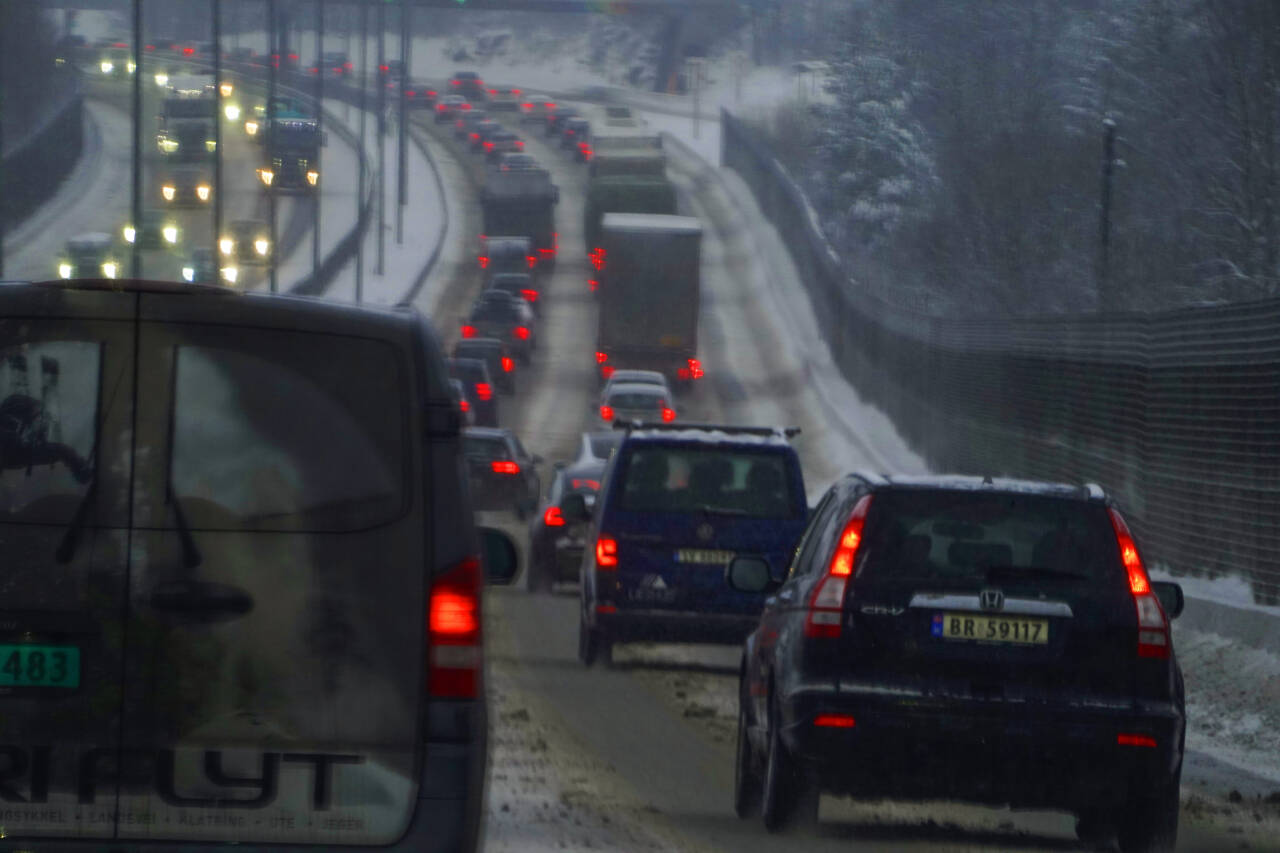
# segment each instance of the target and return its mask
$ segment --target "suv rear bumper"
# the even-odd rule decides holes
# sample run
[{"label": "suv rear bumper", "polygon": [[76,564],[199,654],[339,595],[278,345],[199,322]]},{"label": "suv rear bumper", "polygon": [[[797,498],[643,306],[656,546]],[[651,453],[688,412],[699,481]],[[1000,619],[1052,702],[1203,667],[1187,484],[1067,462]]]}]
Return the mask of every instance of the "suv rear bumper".
[{"label": "suv rear bumper", "polygon": [[755,614],[726,614],[648,609],[620,609],[612,613],[596,611],[595,626],[611,640],[622,642],[634,641],[739,644],[759,625],[759,616]]},{"label": "suv rear bumper", "polygon": [[[921,696],[876,696],[870,686],[863,692],[837,692],[833,689],[802,689],[785,697],[782,738],[796,756],[816,772],[823,789],[836,793],[912,799],[946,798],[1002,805],[1075,809],[1118,806],[1134,793],[1151,793],[1172,782],[1181,766],[1184,714],[1171,703],[1003,703]],[[814,726],[818,714],[852,715],[855,725],[845,728]],[[1120,734],[1153,737],[1156,746],[1119,745]]]}]

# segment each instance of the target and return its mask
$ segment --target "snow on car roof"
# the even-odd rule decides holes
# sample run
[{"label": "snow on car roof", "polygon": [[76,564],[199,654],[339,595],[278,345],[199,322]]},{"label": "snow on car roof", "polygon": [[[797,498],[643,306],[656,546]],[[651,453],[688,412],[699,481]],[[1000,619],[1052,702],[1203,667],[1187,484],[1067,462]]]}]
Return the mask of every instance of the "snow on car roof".
[{"label": "snow on car roof", "polygon": [[987,477],[964,475],[893,475],[886,478],[891,486],[909,488],[1025,494],[1081,499],[1101,499],[1104,495],[1097,486],[997,477]]},{"label": "snow on car roof", "polygon": [[607,395],[611,400],[615,395],[636,394],[650,396],[660,399],[665,398],[668,389],[664,386],[657,385],[652,383],[634,382],[623,382],[615,384],[611,384],[607,391]]},{"label": "snow on car roof", "polygon": [[648,442],[701,443],[719,445],[744,445],[778,447],[790,447],[790,443],[782,427],[751,428],[751,432],[737,430],[733,427],[685,425],[673,428],[643,427],[626,431],[627,442],[636,440]]}]

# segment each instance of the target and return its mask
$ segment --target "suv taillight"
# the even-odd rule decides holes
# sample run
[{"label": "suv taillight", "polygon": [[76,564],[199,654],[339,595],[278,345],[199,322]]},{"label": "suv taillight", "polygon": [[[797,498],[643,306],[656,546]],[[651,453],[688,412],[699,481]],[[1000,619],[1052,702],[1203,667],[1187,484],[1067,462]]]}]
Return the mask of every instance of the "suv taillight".
[{"label": "suv taillight", "polygon": [[842,531],[826,575],[817,583],[810,597],[804,630],[805,636],[813,638],[839,638],[847,588],[862,539],[863,528],[871,502],[871,495],[866,495],[858,501]]},{"label": "suv taillight", "polygon": [[597,540],[595,548],[596,558],[596,565],[598,570],[616,570],[618,565],[618,545],[615,539],[607,535],[600,535]]},{"label": "suv taillight", "polygon": [[1168,659],[1170,651],[1169,624],[1159,600],[1152,589],[1149,577],[1142,562],[1134,540],[1125,521],[1116,509],[1109,508],[1109,513],[1128,580],[1130,591],[1134,599],[1138,622],[1137,656],[1144,658]]},{"label": "suv taillight", "polygon": [[428,694],[437,698],[478,698],[483,662],[482,650],[481,575],[479,560],[472,556],[433,580],[428,607],[428,645],[429,651]]}]

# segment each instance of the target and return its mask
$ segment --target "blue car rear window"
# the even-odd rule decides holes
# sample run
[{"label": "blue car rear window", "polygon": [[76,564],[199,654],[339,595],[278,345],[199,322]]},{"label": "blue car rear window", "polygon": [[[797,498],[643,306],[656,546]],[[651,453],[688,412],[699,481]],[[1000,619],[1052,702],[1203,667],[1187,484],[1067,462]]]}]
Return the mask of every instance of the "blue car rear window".
[{"label": "blue car rear window", "polygon": [[798,501],[787,455],[774,451],[704,447],[651,446],[634,448],[630,453],[622,473],[619,508],[625,511],[646,512],[703,512],[759,518],[791,519],[797,517]]}]

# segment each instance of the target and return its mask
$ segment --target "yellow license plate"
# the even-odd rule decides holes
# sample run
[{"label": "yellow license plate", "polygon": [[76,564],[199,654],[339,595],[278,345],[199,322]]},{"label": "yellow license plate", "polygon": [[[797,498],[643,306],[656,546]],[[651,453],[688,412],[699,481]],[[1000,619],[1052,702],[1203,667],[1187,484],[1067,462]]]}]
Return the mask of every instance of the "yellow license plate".
[{"label": "yellow license plate", "polygon": [[676,562],[685,563],[722,566],[727,565],[734,558],[734,552],[721,550],[701,549],[677,549],[675,556]]},{"label": "yellow license plate", "polygon": [[1049,626],[1047,620],[1013,616],[1000,616],[961,612],[935,613],[931,626],[931,636],[947,639],[1033,645],[1048,644]]}]

